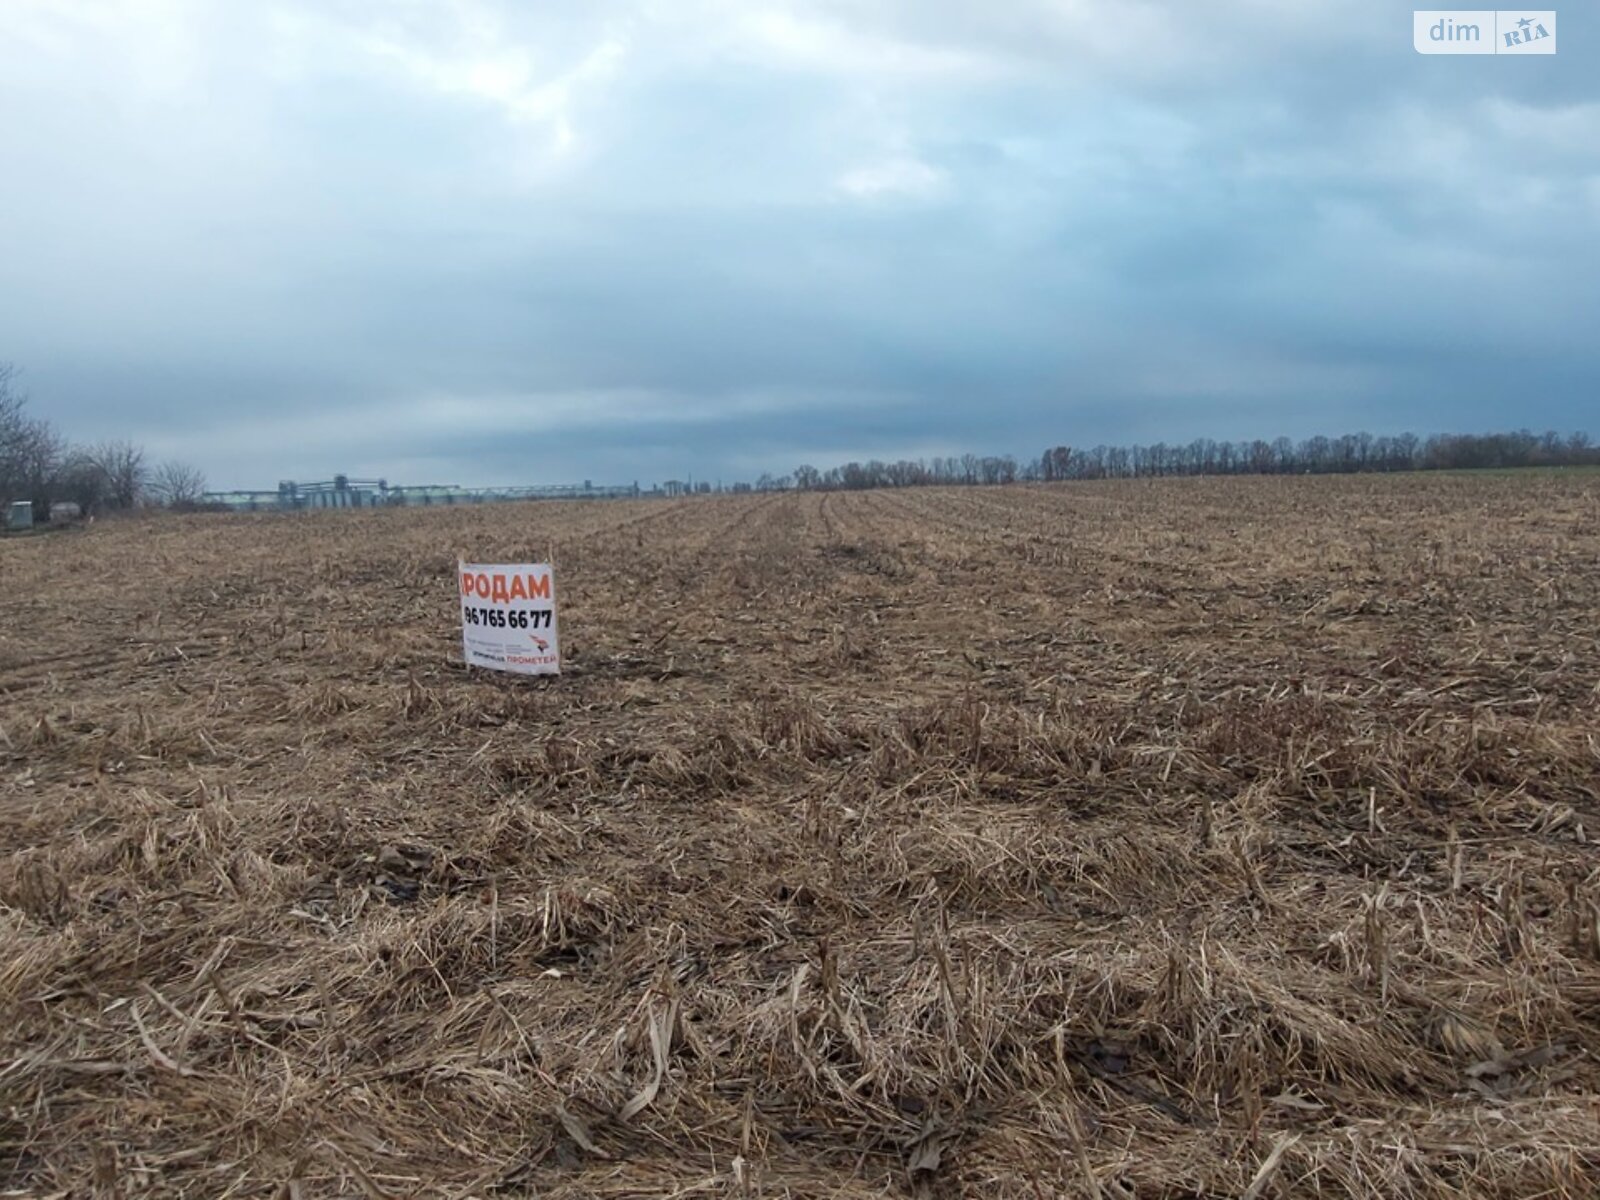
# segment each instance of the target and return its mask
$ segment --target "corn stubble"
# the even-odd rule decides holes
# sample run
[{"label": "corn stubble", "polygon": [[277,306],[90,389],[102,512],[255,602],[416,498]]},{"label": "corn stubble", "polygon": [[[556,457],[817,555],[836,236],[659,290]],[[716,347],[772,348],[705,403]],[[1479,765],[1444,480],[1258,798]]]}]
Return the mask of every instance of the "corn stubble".
[{"label": "corn stubble", "polygon": [[[87,533],[0,544],[0,905],[0,1177],[12,1195],[239,1196],[1586,1196],[1600,1178],[1600,692],[1600,484],[1589,477],[1185,481],[106,523]],[[515,562],[552,553],[557,566],[568,672],[556,681],[503,679],[460,666],[453,570],[458,555]]]}]

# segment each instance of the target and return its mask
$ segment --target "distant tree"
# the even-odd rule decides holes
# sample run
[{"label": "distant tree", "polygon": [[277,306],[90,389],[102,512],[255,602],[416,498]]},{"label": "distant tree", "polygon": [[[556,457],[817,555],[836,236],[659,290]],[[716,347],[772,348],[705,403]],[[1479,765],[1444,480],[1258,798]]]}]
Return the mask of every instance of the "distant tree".
[{"label": "distant tree", "polygon": [[12,364],[0,362],[0,502],[8,503],[23,492],[24,463],[29,445],[33,437],[34,423],[26,412],[25,398],[15,386],[16,370]]},{"label": "distant tree", "polygon": [[60,475],[66,452],[65,443],[49,424],[37,420],[20,461],[21,495],[32,501],[35,520],[48,521],[59,488]]},{"label": "distant tree", "polygon": [[[1424,441],[1411,433],[1380,437],[1363,432],[1331,438],[1319,434],[1296,443],[1287,438],[1228,441],[1199,438],[1186,445],[1099,445],[1083,451],[1060,445],[1021,465],[1009,456],[936,456],[928,460],[849,462],[820,473],[808,465],[797,469],[792,481],[800,488],[859,489],[950,484],[1005,484],[1017,480],[1099,479],[1162,476],[1380,472],[1417,470],[1600,464],[1600,452],[1585,433],[1537,435],[1527,430],[1476,435],[1435,434]],[[777,479],[772,486],[782,489],[789,481]]]},{"label": "distant tree", "polygon": [[108,506],[119,509],[130,509],[136,506],[143,497],[149,478],[143,449],[126,440],[113,440],[99,443],[88,453],[104,474]]},{"label": "distant tree", "polygon": [[1400,470],[1411,470],[1417,466],[1417,457],[1420,440],[1415,433],[1406,432],[1394,439],[1396,468]]},{"label": "distant tree", "polygon": [[76,505],[81,515],[87,517],[93,516],[108,505],[109,483],[103,468],[88,452],[80,450],[72,453],[65,460],[60,471],[56,490],[59,497]]},{"label": "distant tree", "polygon": [[1067,479],[1071,468],[1072,452],[1071,448],[1066,446],[1055,446],[1045,451],[1041,459],[1041,477],[1047,482]]},{"label": "distant tree", "polygon": [[198,504],[207,489],[206,477],[200,469],[192,465],[176,461],[168,461],[157,467],[150,477],[148,488],[149,494],[160,503],[170,508],[181,508]]},{"label": "distant tree", "polygon": [[8,506],[14,500],[30,500],[37,519],[48,519],[53,494],[63,455],[63,442],[47,422],[30,417],[26,408],[26,397],[16,385],[18,372],[12,364],[0,362],[0,503]]}]

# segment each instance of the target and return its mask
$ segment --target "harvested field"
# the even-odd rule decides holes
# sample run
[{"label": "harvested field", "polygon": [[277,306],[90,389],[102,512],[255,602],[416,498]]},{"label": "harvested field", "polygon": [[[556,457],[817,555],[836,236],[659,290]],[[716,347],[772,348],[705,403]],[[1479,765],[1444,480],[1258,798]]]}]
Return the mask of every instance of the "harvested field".
[{"label": "harvested field", "polygon": [[[85,533],[0,542],[0,938],[0,1180],[26,1196],[388,1196],[1583,1196],[1600,1191],[1600,479],[1593,475],[1172,481],[101,523]],[[466,673],[456,628],[454,562],[539,559],[555,554],[568,673],[554,682]]]}]

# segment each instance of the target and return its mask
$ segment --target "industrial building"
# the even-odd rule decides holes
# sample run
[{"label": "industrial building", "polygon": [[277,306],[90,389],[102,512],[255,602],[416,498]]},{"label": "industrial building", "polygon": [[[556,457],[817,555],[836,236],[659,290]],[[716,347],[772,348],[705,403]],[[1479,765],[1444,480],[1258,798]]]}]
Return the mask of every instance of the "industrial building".
[{"label": "industrial building", "polygon": [[331,480],[308,483],[281,481],[275,491],[242,490],[206,493],[204,503],[225,506],[238,511],[283,511],[475,504],[498,501],[546,499],[613,499],[641,496],[639,485],[596,485],[586,480],[582,485],[545,485],[492,488],[465,488],[455,485],[426,485],[392,486],[384,479],[358,479],[340,474]]}]

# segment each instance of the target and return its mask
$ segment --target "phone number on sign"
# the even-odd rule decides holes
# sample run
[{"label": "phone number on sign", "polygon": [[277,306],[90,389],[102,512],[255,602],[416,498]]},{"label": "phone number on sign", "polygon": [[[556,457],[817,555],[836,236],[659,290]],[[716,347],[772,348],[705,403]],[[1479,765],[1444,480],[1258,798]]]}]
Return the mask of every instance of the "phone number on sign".
[{"label": "phone number on sign", "polygon": [[462,612],[466,624],[498,628],[511,628],[524,629],[551,628],[553,619],[553,610],[509,610],[494,608],[478,608],[464,605]]}]

